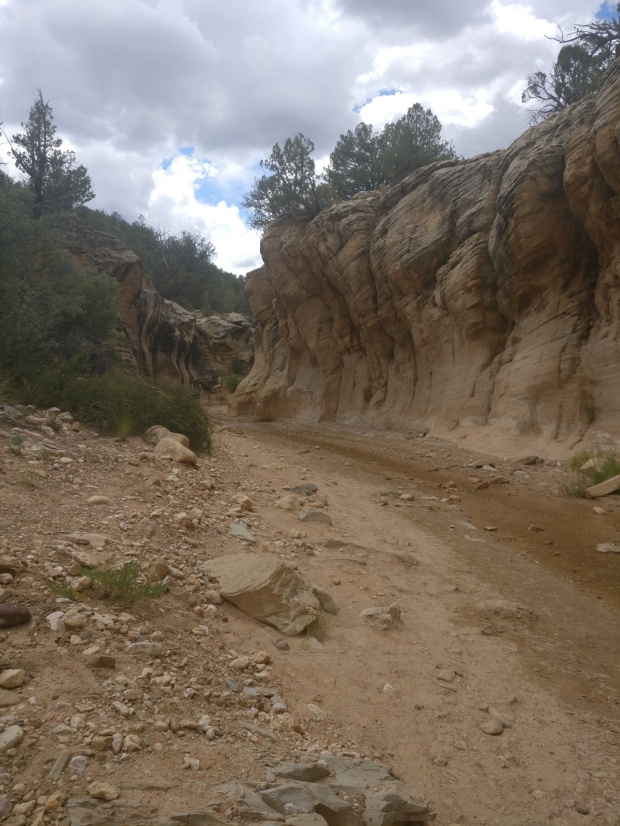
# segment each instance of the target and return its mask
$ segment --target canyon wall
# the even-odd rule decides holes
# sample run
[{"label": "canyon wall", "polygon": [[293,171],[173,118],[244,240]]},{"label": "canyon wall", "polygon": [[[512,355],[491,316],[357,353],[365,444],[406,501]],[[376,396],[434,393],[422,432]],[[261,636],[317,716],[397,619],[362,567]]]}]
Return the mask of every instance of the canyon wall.
[{"label": "canyon wall", "polygon": [[95,268],[118,281],[117,302],[120,326],[118,343],[115,348],[117,357],[128,366],[148,375],[157,382],[189,384],[195,378],[208,390],[219,384],[219,376],[229,372],[235,356],[245,363],[251,359],[254,342],[254,326],[244,315],[232,313],[206,317],[196,311],[189,311],[172,301],[164,299],[143,276],[140,258],[113,236],[87,228],[80,222],[76,222],[68,236],[68,248],[73,259],[79,266]]},{"label": "canyon wall", "polygon": [[233,398],[232,412],[270,419],[281,417],[361,423],[414,432],[434,432],[494,451],[530,449],[557,456],[584,441],[620,438],[620,280],[620,62],[615,63],[596,99],[582,101],[529,130],[507,149],[461,161],[443,162],[418,170],[389,191],[364,193],[320,213],[313,221],[291,223],[280,219],[269,226],[261,243],[264,266],[248,275],[246,289],[259,326],[254,367]]}]

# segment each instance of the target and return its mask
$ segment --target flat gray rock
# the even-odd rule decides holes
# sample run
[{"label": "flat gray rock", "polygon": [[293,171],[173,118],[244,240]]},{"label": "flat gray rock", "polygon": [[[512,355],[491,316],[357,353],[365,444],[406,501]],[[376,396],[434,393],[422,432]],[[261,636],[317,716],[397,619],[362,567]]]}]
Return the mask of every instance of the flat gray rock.
[{"label": "flat gray rock", "polygon": [[299,815],[303,813],[315,812],[315,802],[314,797],[311,791],[302,785],[294,784],[285,784],[260,792],[260,796],[265,803],[276,811],[284,815],[292,814]]},{"label": "flat gray rock", "polygon": [[318,489],[316,485],[308,482],[299,485],[291,489],[291,492],[301,495],[310,495],[316,493]]},{"label": "flat gray rock", "polygon": [[300,521],[309,522],[315,522],[327,524],[332,524],[332,519],[330,515],[324,511],[310,508],[302,511],[299,517]]},{"label": "flat gray rock", "polygon": [[255,543],[256,541],[253,535],[243,523],[237,522],[233,522],[230,526],[228,535],[232,537],[238,538],[250,543]]},{"label": "flat gray rock", "polygon": [[301,781],[317,781],[331,774],[328,768],[317,764],[289,763],[284,762],[277,765],[272,770],[275,775],[287,779],[291,779]]}]

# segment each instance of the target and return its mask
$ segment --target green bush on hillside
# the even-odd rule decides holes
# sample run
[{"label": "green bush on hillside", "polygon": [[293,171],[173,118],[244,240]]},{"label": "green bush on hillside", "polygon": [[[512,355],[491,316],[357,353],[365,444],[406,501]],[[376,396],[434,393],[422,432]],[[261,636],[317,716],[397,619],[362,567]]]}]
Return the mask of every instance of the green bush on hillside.
[{"label": "green bush on hillside", "polygon": [[160,425],[187,436],[193,449],[211,451],[211,423],[207,411],[201,406],[199,398],[186,386],[164,387],[158,386],[141,376],[123,374],[111,371],[99,376],[82,376],[74,360],[57,369],[48,369],[31,376],[14,389],[14,395],[21,401],[40,407],[56,406],[68,410],[81,421],[94,427],[101,433],[121,436],[140,435],[153,425]]}]

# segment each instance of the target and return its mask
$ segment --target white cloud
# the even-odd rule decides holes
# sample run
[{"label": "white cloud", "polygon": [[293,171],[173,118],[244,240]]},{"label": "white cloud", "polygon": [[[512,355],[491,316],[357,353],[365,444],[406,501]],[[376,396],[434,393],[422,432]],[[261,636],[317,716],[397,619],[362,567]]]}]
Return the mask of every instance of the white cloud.
[{"label": "white cloud", "polygon": [[[121,213],[130,222],[143,212],[151,222],[175,230],[199,231],[215,243],[221,266],[239,272],[258,263],[258,234],[245,228],[238,207],[243,191],[251,188],[258,160],[276,143],[301,132],[314,141],[320,168],[342,133],[355,127],[362,117],[378,126],[402,114],[416,101],[436,112],[459,153],[468,155],[508,145],[528,124],[519,96],[529,71],[549,67],[560,45],[551,40],[559,23],[568,32],[575,23],[592,21],[601,0],[531,0],[519,3],[502,0],[435,0],[431,2],[405,0],[179,0],[0,0],[0,82],[2,86],[2,119],[9,136],[20,129],[39,87],[53,108],[59,135],[75,148],[79,162],[86,164],[98,196],[92,206]],[[193,157],[179,155],[179,147],[194,147]],[[165,157],[173,160],[167,170],[160,167]]]},{"label": "white cloud", "polygon": [[147,222],[154,226],[176,233],[186,230],[200,233],[216,246],[216,263],[225,270],[242,274],[262,264],[258,253],[259,234],[245,226],[240,216],[238,207],[221,200],[214,205],[202,202],[197,197],[197,190],[208,181],[217,181],[219,173],[215,166],[206,161],[180,154],[174,157],[165,168],[163,164],[153,172],[153,187],[145,215]]},{"label": "white cloud", "polygon": [[536,17],[531,5],[525,6],[517,3],[504,5],[498,0],[492,0],[491,9],[495,19],[495,28],[501,34],[509,33],[525,40],[539,40],[544,37],[553,37],[557,31],[556,25],[548,19]]},{"label": "white cloud", "polygon": [[429,94],[401,93],[378,96],[360,109],[361,119],[379,128],[404,114],[416,101],[431,109],[444,126],[456,125],[473,128],[493,112],[494,108],[485,98],[486,92],[480,91],[473,96],[465,97],[455,90],[445,90]]}]

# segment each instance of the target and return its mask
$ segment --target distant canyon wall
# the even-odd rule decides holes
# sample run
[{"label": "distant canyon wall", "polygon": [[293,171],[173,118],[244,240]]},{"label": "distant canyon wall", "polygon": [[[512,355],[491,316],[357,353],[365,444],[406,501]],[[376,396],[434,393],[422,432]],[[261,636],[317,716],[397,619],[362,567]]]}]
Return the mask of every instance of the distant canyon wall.
[{"label": "distant canyon wall", "polygon": [[266,230],[261,249],[264,266],[247,275],[247,294],[259,324],[255,366],[234,395],[232,411],[261,418],[294,417],[312,421],[331,420],[450,435],[468,445],[499,451],[511,449],[569,450],[584,439],[620,437],[620,198],[620,63],[616,61],[596,99],[583,101],[527,131],[508,149],[465,160],[439,163],[417,171],[389,191],[364,193],[324,211],[310,223],[276,221]]},{"label": "distant canyon wall", "polygon": [[121,361],[163,384],[189,384],[192,379],[198,379],[206,389],[210,389],[218,384],[220,376],[228,372],[236,355],[246,362],[250,359],[254,345],[254,326],[245,316],[235,313],[223,314],[206,317],[196,311],[189,311],[172,301],[164,299],[143,276],[141,262],[138,256],[113,236],[90,229],[77,222],[68,240],[70,255],[79,265],[93,268],[110,276],[118,282],[117,302],[121,335],[116,350]]}]

